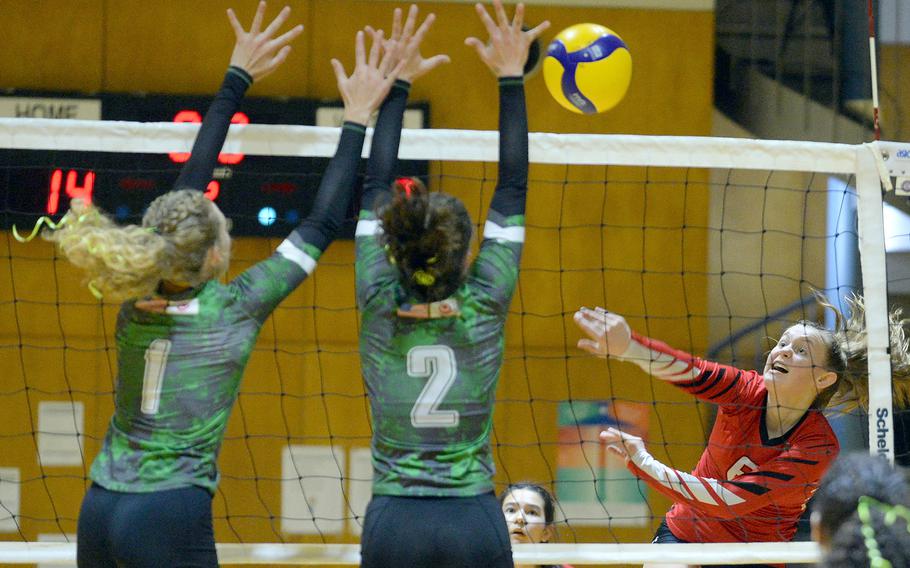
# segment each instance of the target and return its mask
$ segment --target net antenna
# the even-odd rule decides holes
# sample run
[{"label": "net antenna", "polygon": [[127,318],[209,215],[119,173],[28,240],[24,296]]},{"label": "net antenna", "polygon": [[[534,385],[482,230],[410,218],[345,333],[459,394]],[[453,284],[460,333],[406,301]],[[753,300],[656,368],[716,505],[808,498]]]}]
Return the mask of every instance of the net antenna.
[{"label": "net antenna", "polygon": [[869,27],[868,26],[869,39],[870,59],[871,85],[872,91],[873,113],[874,140],[880,140],[881,136],[879,116],[878,72],[876,46],[876,34],[875,30],[876,24],[874,13],[874,4],[875,0],[867,0],[867,7]]}]

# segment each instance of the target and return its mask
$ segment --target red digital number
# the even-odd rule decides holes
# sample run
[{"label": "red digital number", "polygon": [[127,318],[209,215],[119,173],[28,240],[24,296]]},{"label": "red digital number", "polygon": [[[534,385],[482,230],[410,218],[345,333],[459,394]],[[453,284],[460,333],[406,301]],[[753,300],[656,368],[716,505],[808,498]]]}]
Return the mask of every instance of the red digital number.
[{"label": "red digital number", "polygon": [[[221,164],[232,165],[240,164],[245,156],[243,153],[220,153],[218,159]],[[237,112],[232,116],[231,123],[234,124],[250,124],[250,120],[248,116],[241,112]]]},{"label": "red digital number", "polygon": [[220,192],[220,186],[219,181],[213,180],[208,183],[205,193],[204,191],[204,197],[212,201],[216,200]]},{"label": "red digital number", "polygon": [[[202,119],[200,113],[194,110],[180,110],[175,116],[173,120],[174,123],[201,123]],[[175,152],[169,154],[170,159],[175,163],[183,163],[189,160],[190,154],[189,152]]]},{"label": "red digital number", "polygon": [[[93,171],[86,171],[82,186],[77,185],[78,176],[78,172],[74,170],[70,170],[67,174],[65,188],[65,194],[71,199],[81,198],[86,204],[90,204],[92,200],[94,183],[96,175]],[[50,183],[48,197],[46,206],[46,210],[49,215],[53,215],[57,213],[59,209],[59,202],[63,176],[63,170],[57,169],[52,172]]]},{"label": "red digital number", "polygon": [[[181,110],[174,116],[173,123],[202,123],[202,117],[198,111],[192,110]],[[245,155],[241,153],[220,153],[218,157],[218,162],[222,164],[235,165],[240,163],[244,159]],[[189,160],[190,152],[174,152],[169,154],[170,159],[175,163],[184,163]],[[238,112],[232,115],[231,124],[249,124],[250,120],[246,113]]]}]

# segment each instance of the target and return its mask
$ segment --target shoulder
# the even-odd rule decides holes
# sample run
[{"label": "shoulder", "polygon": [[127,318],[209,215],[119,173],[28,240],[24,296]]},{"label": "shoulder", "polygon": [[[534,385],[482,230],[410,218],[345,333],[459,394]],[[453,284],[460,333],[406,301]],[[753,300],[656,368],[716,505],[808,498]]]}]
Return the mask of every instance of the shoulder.
[{"label": "shoulder", "polygon": [[790,440],[792,444],[803,446],[814,444],[827,443],[839,449],[838,439],[829,422],[821,411],[810,410],[806,420],[799,427]]},{"label": "shoulder", "polygon": [[[806,419],[788,440],[791,452],[800,453],[807,461],[816,462],[826,468],[836,459],[840,450],[838,439],[823,413],[818,411],[811,411]],[[817,465],[813,463],[808,465]]]}]

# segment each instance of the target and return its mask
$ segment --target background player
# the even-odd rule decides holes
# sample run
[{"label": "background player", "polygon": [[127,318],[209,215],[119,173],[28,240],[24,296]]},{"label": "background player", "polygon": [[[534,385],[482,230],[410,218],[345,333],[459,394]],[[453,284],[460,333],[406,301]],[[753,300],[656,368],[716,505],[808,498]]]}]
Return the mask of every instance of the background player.
[{"label": "background player", "polygon": [[190,157],[173,190],[152,202],[140,226],[118,227],[98,211],[76,202],[61,229],[47,236],[71,262],[85,269],[94,287],[109,298],[125,298],[117,322],[118,369],[115,411],[102,447],[91,468],[92,485],[84,498],[78,524],[78,562],[80,566],[217,566],[211,515],[211,498],[219,480],[216,459],[244,369],[261,327],[271,311],[313,271],[319,256],[332,240],[350,201],[368,118],[386,96],[397,72],[388,68],[389,58],[380,63],[378,43],[366,58],[363,31],[357,34],[355,72],[348,78],[339,62],[332,60],[346,109],[338,148],[322,179],[312,212],[269,259],[260,262],[226,285],[215,280],[227,269],[230,245],[225,217],[201,192],[210,178],[233,115],[247,87],[276,68],[288,55],[287,43],[303,31],[299,26],[277,38],[273,36],[289,15],[288,7],[264,30],[260,31],[266,4],[260,3],[249,32],[244,31],[231,11],[227,12],[238,37],[227,76],[201,127]]},{"label": "background player", "polygon": [[[373,140],[356,239],[357,299],[362,318],[360,352],[370,402],[372,423],[373,497],[367,510],[362,540],[363,566],[512,566],[511,551],[503,516],[492,489],[493,461],[489,445],[494,397],[504,349],[503,329],[519,270],[527,187],[528,133],[522,73],[531,42],[549,26],[546,22],[527,32],[522,31],[524,7],[519,3],[510,22],[500,1],[494,0],[496,23],[479,3],[475,8],[490,36],[488,43],[472,37],[466,40],[498,78],[500,98],[500,156],[498,180],[478,257],[470,264],[468,252],[474,227],[463,203],[450,195],[428,192],[420,181],[393,182],[403,114],[410,82],[434,65],[417,54],[409,61],[380,112]],[[406,38],[417,22],[414,6],[401,32]],[[401,25],[394,25],[392,39],[397,38]],[[421,31],[432,23],[432,15],[421,25]]]},{"label": "background player", "polygon": [[[631,331],[624,318],[601,309],[580,309],[575,315],[575,321],[589,338],[578,341],[578,346],[592,354],[633,362],[652,375],[720,407],[708,445],[692,475],[659,463],[646,449],[641,439],[611,428],[600,436],[610,449],[625,457],[629,468],[652,487],[675,501],[653,542],[727,542],[790,541],[793,537],[799,517],[840,448],[836,438],[822,412],[833,401],[847,409],[868,405],[868,386],[865,371],[864,307],[860,298],[850,298],[851,318],[847,320],[821,296],[820,305],[836,311],[837,325],[833,332],[811,322],[800,322],[786,330],[770,353],[763,372],[747,371],[703,360]],[[892,355],[895,373],[907,376],[907,347],[899,311],[892,314]],[[894,381],[895,405],[906,407],[910,391],[906,381]]]},{"label": "background player", "polygon": [[[526,482],[522,482],[509,485],[499,496],[499,500],[507,525],[510,540],[512,544],[527,543],[547,543],[558,539],[554,522],[555,518],[555,500],[550,492],[542,485]],[[516,564],[516,568],[561,568],[551,565],[522,565]],[[568,565],[561,565],[562,568],[572,568]]]}]

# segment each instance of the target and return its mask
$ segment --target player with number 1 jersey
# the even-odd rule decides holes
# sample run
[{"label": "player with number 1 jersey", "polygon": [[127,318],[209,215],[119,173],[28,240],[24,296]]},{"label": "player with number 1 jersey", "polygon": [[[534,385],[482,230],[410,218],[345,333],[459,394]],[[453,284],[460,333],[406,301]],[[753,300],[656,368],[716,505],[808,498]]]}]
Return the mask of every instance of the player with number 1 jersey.
[{"label": "player with number 1 jersey", "polygon": [[232,11],[227,11],[238,40],[225,81],[208,112],[175,188],[151,202],[140,225],[118,226],[88,203],[75,202],[55,232],[46,235],[69,260],[86,271],[93,290],[110,300],[122,299],[116,330],[118,361],[115,409],[101,449],[90,470],[93,483],[84,497],[79,517],[77,559],[79,566],[218,566],[212,526],[212,498],[219,480],[217,456],[243,373],[261,328],[271,312],[312,273],[321,254],[332,241],[350,202],[369,117],[385,98],[397,72],[375,43],[367,64],[363,31],[357,35],[355,72],[348,78],[339,62],[332,60],[345,106],[339,145],[323,176],[310,213],[269,258],[251,267],[225,285],[219,279],[229,266],[230,244],[227,221],[217,206],[203,195],[242,95],[254,80],[265,76],[285,59],[290,48],[284,45],[302,32],[302,25],[276,38],[274,34],[290,14],[287,6],[265,30],[260,31],[266,4],[261,1],[249,32],[243,30]]}]

